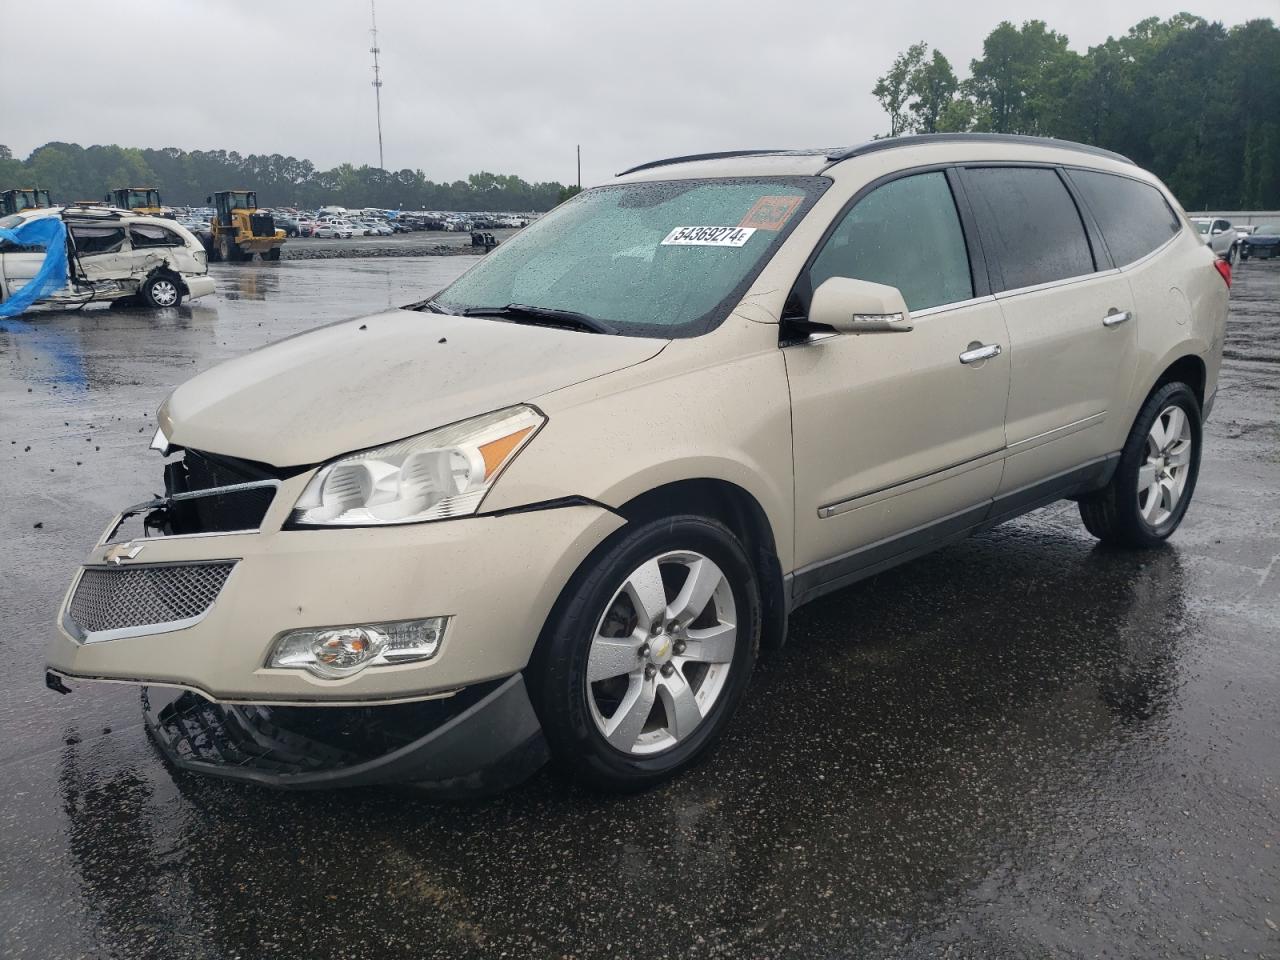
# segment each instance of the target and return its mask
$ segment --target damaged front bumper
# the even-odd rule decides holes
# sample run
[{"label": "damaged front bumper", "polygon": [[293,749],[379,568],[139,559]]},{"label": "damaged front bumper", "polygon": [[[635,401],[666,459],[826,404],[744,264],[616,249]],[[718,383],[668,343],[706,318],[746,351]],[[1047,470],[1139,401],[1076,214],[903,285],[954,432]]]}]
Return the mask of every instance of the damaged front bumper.
[{"label": "damaged front bumper", "polygon": [[549,752],[520,674],[505,680],[476,685],[449,698],[396,705],[355,708],[304,708],[218,705],[192,692],[144,688],[142,698],[146,728],[168,761],[180,769],[284,789],[304,790],[403,783],[440,798],[494,794],[523,782],[546,762]]},{"label": "damaged front bumper", "polygon": [[[185,485],[166,479],[167,494],[115,519],[78,571],[63,603],[47,654],[50,688],[65,691],[68,681],[111,681],[143,685],[148,728],[171,762],[182,768],[288,788],[334,787],[379,782],[425,782],[437,792],[484,792],[523,778],[545,758],[545,748],[521,677],[546,616],[574,570],[623,520],[604,507],[583,503],[380,528],[288,529],[288,515],[313,471],[307,468],[258,477],[248,464],[186,452]],[[331,679],[275,664],[270,655],[278,638],[292,631],[410,620],[442,616],[448,623],[436,652],[419,661],[370,666],[354,674]],[[142,526],[141,536],[122,537],[124,522]]]}]

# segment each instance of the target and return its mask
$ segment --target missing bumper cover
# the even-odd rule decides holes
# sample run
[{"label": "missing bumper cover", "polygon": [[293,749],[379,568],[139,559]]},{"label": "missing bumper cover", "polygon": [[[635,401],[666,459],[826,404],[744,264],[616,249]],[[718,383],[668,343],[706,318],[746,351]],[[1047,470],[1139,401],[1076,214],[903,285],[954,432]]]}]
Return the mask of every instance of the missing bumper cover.
[{"label": "missing bumper cover", "polygon": [[439,797],[489,795],[519,784],[544,764],[549,752],[520,674],[502,680],[474,685],[446,700],[368,707],[279,707],[219,705],[190,692],[143,688],[143,711],[149,733],[169,761],[181,769],[247,781],[282,789],[318,789],[392,783],[411,784]]}]

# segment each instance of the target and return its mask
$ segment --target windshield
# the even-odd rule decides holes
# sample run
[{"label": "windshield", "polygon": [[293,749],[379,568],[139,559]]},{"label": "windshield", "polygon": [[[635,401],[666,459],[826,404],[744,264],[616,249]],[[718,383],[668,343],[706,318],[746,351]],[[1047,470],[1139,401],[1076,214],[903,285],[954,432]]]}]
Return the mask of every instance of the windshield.
[{"label": "windshield", "polygon": [[1280,225],[1274,224],[1265,224],[1258,227],[1253,233],[1253,235],[1261,235],[1272,236],[1280,234]]},{"label": "windshield", "polygon": [[673,337],[696,336],[721,323],[778,245],[831,181],[817,176],[673,181],[599,187],[576,196],[502,244],[434,300],[450,312],[517,304],[577,313],[603,320],[625,335]]},{"label": "windshield", "polygon": [[1208,235],[1210,228],[1210,221],[1193,221],[1193,225],[1201,235]]},{"label": "windshield", "polygon": [[129,191],[127,206],[131,209],[142,207],[151,207],[158,206],[158,194],[154,191]]}]

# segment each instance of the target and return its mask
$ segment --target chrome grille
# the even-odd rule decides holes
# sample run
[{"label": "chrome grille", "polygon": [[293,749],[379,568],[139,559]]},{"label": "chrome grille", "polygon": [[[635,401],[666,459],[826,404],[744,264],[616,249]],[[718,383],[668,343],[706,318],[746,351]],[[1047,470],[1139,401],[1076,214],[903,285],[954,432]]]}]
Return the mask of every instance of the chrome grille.
[{"label": "chrome grille", "polygon": [[69,618],[83,631],[90,633],[170,623],[199,617],[212,606],[234,566],[234,560],[225,562],[112,568],[104,567],[87,567],[83,571],[68,609]]}]

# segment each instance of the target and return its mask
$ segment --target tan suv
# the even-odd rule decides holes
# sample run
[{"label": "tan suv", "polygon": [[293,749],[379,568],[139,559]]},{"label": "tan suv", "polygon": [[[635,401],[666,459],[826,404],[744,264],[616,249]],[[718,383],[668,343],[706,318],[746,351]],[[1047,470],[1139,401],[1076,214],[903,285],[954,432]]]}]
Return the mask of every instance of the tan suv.
[{"label": "tan suv", "polygon": [[548,756],[595,786],[630,791],[664,779],[706,750],[724,730],[746,689],[759,645],[782,643],[790,610],[809,600],[1045,504],[1071,497],[1094,535],[1129,547],[1159,544],[1180,525],[1196,485],[1203,418],[1214,401],[1231,278],[1160,181],[1117,154],[1064,142],[1005,136],[941,135],[884,140],[841,151],[741,151],[647,163],[560,206],[424,303],[322,328],[231,361],[178,387],[158,412],[167,494],[117,517],[73,579],[49,651],[51,687],[64,690],[66,677],[143,683],[145,715],[158,742],[177,765],[287,787],[411,780],[451,791],[499,788],[525,776]]}]

